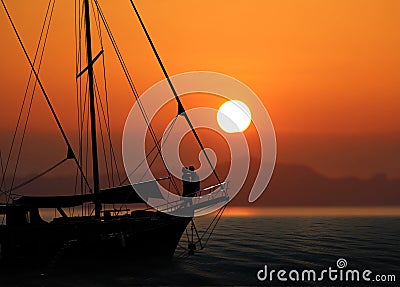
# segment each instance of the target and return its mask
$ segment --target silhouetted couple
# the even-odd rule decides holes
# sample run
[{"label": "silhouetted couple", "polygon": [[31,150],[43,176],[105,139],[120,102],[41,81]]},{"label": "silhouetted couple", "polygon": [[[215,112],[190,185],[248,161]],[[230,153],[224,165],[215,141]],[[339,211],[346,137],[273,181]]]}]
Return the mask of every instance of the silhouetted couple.
[{"label": "silhouetted couple", "polygon": [[196,195],[196,194],[200,189],[200,180],[198,175],[195,171],[194,166],[190,166],[189,168],[185,167],[182,167],[182,172],[183,192],[183,196],[190,197],[192,197]]}]

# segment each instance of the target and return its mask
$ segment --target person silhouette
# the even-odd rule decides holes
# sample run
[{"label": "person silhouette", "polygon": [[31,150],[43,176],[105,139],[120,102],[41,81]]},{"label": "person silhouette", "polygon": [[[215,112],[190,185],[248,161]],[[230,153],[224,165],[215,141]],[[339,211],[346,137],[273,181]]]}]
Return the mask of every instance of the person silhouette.
[{"label": "person silhouette", "polygon": [[192,196],[194,196],[196,192],[198,192],[200,189],[200,180],[198,175],[195,170],[194,166],[190,166],[189,169],[189,170],[191,174],[190,179],[191,177],[191,188]]},{"label": "person silhouette", "polygon": [[191,192],[191,174],[190,170],[186,167],[182,167],[182,176],[183,192],[182,196],[189,196],[189,195]]}]

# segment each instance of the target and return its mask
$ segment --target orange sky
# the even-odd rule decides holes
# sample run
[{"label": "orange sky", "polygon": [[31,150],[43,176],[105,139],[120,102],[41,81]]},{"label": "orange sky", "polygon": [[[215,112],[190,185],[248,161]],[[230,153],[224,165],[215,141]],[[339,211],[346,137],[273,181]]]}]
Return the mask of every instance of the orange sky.
[{"label": "orange sky", "polygon": [[[393,143],[393,137],[399,143],[400,124],[400,96],[400,40],[398,36],[400,1],[337,1],[221,1],[187,1],[137,0],[137,6],[170,74],[196,70],[207,70],[225,73],[238,79],[252,88],[262,100],[270,114],[278,135],[278,160],[304,163],[330,174],[340,174],[341,167],[348,167],[349,162],[332,162],[339,154],[348,153],[352,163],[362,161],[345,172],[364,176],[381,170],[393,176],[400,174],[399,153]],[[66,129],[72,133],[76,126],[75,112],[74,9],[73,1],[57,1],[41,75],[43,82]],[[127,1],[100,1],[129,68],[139,91],[143,91],[162,78],[162,74]],[[14,126],[29,72],[29,68],[3,11],[0,11],[0,23],[2,38],[0,48],[1,130],[6,138]],[[10,11],[30,54],[34,52],[48,1],[40,0],[31,6],[20,1],[5,1]],[[105,53],[108,71],[109,91],[115,101],[111,111],[116,129],[121,128],[133,101],[112,52]],[[55,132],[42,96],[36,93],[30,129],[39,133]],[[100,49],[97,41],[93,49],[95,55]],[[363,146],[365,151],[355,155],[353,151],[360,152],[358,146]],[[375,167],[358,173],[366,165]],[[342,148],[336,146],[333,139],[338,139]],[[356,137],[356,144],[349,137]],[[312,155],[316,150],[322,154]],[[2,150],[7,146],[2,143]]]}]

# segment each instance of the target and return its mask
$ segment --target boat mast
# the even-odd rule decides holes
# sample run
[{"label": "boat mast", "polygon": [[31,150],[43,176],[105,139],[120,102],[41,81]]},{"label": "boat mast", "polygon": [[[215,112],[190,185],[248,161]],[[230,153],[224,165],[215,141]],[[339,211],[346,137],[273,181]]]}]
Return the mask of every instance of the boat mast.
[{"label": "boat mast", "polygon": [[[95,194],[98,194],[100,189],[99,180],[98,158],[97,149],[96,124],[96,119],[94,85],[93,66],[92,49],[91,36],[90,19],[89,0],[84,0],[85,20],[86,40],[87,62],[88,81],[89,87],[89,103],[91,127],[91,141],[92,155],[93,177],[93,190]],[[95,201],[95,217],[100,219],[100,213],[102,208],[100,200],[96,198]]]}]

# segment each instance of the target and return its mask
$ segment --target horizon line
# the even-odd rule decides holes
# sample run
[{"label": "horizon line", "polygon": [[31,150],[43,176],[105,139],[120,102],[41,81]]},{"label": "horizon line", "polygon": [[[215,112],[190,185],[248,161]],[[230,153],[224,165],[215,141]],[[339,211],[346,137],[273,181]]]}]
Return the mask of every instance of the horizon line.
[{"label": "horizon line", "polygon": [[396,206],[345,206],[347,207],[339,206],[292,206],[270,207],[233,206],[228,206],[224,213],[225,216],[232,217],[283,217],[304,216],[308,217],[329,216],[351,217],[358,216],[356,217],[381,216],[385,217],[388,216],[400,216],[400,205]]}]

